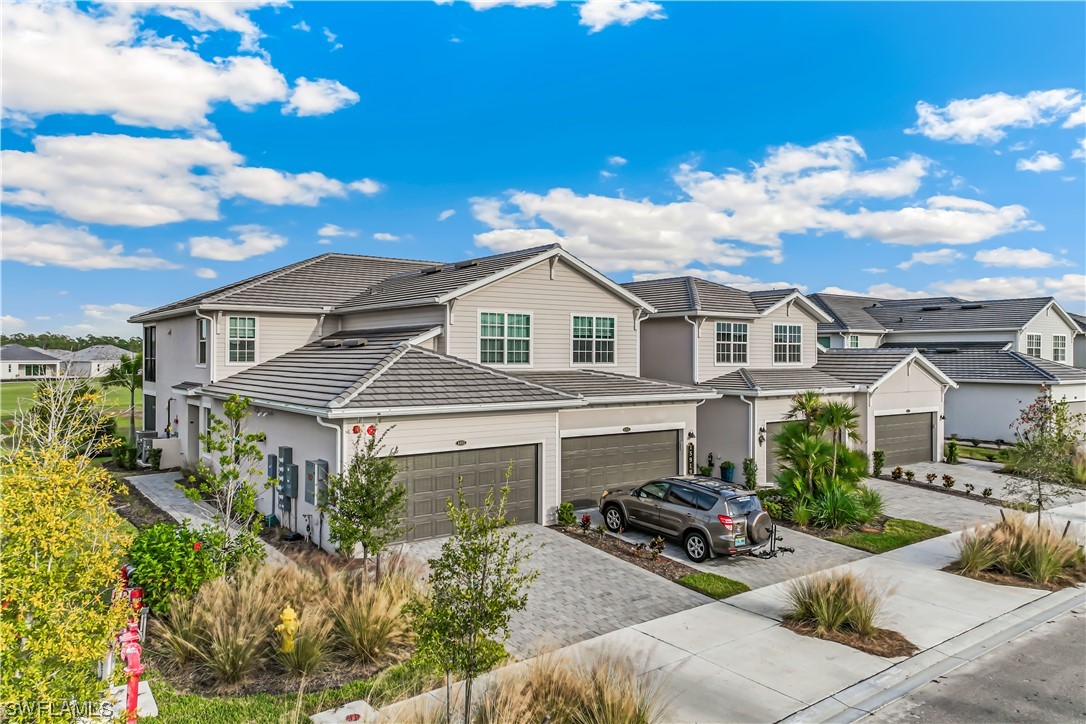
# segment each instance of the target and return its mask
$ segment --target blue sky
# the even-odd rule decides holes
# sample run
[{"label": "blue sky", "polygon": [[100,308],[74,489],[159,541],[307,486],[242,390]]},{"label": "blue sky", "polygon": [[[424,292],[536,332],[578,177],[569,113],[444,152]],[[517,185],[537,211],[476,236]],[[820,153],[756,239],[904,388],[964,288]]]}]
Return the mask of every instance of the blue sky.
[{"label": "blue sky", "polygon": [[1071,311],[1086,312],[1084,180],[1086,5],[1069,4],[847,4],[588,2],[263,3],[176,3],[136,6],[8,5],[3,21],[4,167],[3,321],[5,331],[134,332],[120,321],[133,312],[328,251],[449,260],[555,241],[620,280],[691,273],[749,289],[782,284],[894,296],[949,293],[967,297],[1056,295]]}]

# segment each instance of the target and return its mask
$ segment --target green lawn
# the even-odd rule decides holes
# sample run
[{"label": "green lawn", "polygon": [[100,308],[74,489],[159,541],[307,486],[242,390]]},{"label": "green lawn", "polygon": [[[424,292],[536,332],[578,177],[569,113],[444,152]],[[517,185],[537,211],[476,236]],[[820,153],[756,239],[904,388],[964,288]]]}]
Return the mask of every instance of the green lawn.
[{"label": "green lawn", "polygon": [[741,582],[712,573],[699,573],[687,574],[677,580],[678,583],[715,599],[723,599],[751,590],[748,586]]},{"label": "green lawn", "polygon": [[958,449],[959,457],[985,461],[991,456],[991,461],[1001,461],[1005,458],[1003,449],[979,448],[966,445],[959,445]]},{"label": "green lawn", "polygon": [[883,532],[877,533],[856,532],[841,536],[830,537],[834,542],[876,554],[883,553],[908,545],[932,538],[948,534],[948,530],[917,521],[898,519],[887,520]]},{"label": "green lawn", "polygon": [[[23,381],[9,382],[5,381],[0,386],[0,421],[5,421],[11,418],[20,407],[29,405],[38,382],[34,381]],[[128,390],[110,387],[106,391],[106,404],[110,412],[118,416],[117,430],[120,435],[127,438],[128,428],[128,413],[130,402]],[[135,400],[137,430],[141,429],[143,397],[141,390],[137,390]]]}]

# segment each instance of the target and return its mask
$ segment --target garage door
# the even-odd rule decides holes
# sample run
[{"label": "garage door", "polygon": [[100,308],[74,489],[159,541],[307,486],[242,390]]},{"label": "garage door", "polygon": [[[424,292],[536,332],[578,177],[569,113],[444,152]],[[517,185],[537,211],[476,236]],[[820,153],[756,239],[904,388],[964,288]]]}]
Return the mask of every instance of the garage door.
[{"label": "garage door", "polygon": [[512,474],[508,481],[510,491],[507,500],[508,517],[518,522],[536,522],[538,477],[537,445],[525,445],[398,457],[402,471],[396,479],[407,486],[407,524],[414,527],[407,535],[407,540],[418,540],[451,534],[451,529],[446,510],[446,500],[455,497],[458,478],[462,478],[463,491],[470,504],[481,505],[489,491],[500,489],[506,482],[506,474],[512,463]]},{"label": "garage door", "polygon": [[779,468],[778,460],[776,436],[781,433],[788,421],[768,423],[766,426],[766,479],[769,482],[774,482]]},{"label": "garage door", "polygon": [[678,430],[598,436],[563,438],[562,443],[562,502],[572,502],[577,508],[595,505],[602,490],[647,481],[657,477],[674,475],[678,472],[679,438]]},{"label": "garage door", "polygon": [[885,464],[889,467],[924,461],[931,461],[933,457],[932,445],[933,437],[933,413],[914,413],[900,415],[878,416],[875,421],[875,440],[874,449],[882,449],[885,454]]}]

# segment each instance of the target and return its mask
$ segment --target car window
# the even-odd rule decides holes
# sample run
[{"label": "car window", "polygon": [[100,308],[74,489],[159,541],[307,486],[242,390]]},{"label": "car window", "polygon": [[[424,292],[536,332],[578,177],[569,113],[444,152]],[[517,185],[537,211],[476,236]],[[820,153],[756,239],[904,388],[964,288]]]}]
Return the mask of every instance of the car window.
[{"label": "car window", "polygon": [[726,502],[731,516],[740,516],[755,511],[761,510],[760,500],[755,496],[751,495],[729,498]]},{"label": "car window", "polygon": [[640,488],[641,493],[647,497],[659,500],[665,500],[666,498],[668,487],[668,483],[658,481],[654,481]]},{"label": "car window", "polygon": [[700,510],[707,511],[712,509],[715,505],[718,499],[717,496],[704,492],[697,492],[696,507]]},{"label": "car window", "polygon": [[667,502],[693,508],[696,507],[697,492],[688,487],[676,484],[671,484],[668,494]]}]

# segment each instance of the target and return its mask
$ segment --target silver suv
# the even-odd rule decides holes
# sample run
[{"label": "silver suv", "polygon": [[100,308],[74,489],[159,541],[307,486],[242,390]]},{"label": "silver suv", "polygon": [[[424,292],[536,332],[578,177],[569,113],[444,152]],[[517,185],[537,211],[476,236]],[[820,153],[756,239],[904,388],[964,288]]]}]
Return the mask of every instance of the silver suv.
[{"label": "silver suv", "polygon": [[631,526],[646,529],[682,541],[688,557],[698,563],[711,556],[746,553],[766,545],[772,537],[773,523],[755,494],[743,485],[704,476],[675,476],[655,480],[631,489],[604,490],[599,502],[599,509],[609,530],[617,532]]}]

